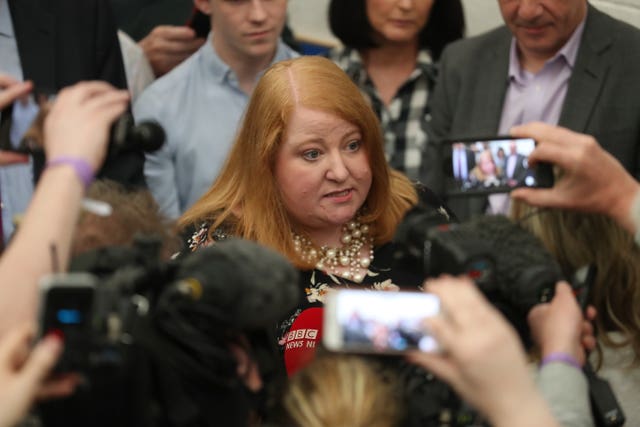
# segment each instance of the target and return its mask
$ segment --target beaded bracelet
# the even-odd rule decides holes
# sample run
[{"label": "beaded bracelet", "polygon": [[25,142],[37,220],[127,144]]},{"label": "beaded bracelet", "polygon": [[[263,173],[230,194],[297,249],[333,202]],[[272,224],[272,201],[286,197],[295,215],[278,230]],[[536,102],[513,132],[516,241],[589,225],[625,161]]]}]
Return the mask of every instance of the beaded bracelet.
[{"label": "beaded bracelet", "polygon": [[60,165],[68,165],[72,167],[76,174],[83,184],[85,189],[87,189],[94,179],[94,173],[92,167],[85,159],[68,156],[60,156],[46,162],[46,166],[47,168]]},{"label": "beaded bracelet", "polygon": [[556,353],[551,353],[545,356],[542,360],[540,364],[541,367],[547,364],[554,362],[558,362],[566,364],[574,367],[579,370],[583,369],[577,359],[573,356],[567,353],[555,352]]}]

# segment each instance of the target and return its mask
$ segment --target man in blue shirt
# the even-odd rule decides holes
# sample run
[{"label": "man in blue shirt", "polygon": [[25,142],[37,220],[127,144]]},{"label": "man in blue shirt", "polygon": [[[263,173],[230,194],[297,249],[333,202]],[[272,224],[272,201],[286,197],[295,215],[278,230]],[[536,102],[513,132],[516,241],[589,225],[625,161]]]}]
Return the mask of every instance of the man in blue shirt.
[{"label": "man in blue shirt", "polygon": [[195,6],[210,17],[212,31],[203,47],[172,71],[155,82],[142,94],[134,106],[136,120],[155,119],[166,129],[167,141],[159,151],[146,155],[145,174],[147,182],[163,213],[171,218],[176,218],[196,201],[213,183],[225,160],[249,97],[257,80],[269,64],[298,55],[279,39],[286,17],[287,0],[256,0],[237,2],[222,0],[194,0]]}]

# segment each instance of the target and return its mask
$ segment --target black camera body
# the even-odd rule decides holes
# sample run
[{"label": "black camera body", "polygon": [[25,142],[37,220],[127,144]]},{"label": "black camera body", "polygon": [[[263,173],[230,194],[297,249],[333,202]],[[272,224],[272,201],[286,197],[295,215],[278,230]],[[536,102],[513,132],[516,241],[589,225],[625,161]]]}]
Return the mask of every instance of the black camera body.
[{"label": "black camera body", "polygon": [[[504,216],[483,216],[461,224],[450,223],[442,224],[438,215],[427,206],[420,204],[406,214],[395,236],[397,247],[394,257],[398,265],[429,277],[436,277],[442,274],[469,276],[487,298],[507,319],[517,331],[524,346],[528,349],[533,346],[527,322],[527,316],[531,308],[538,304],[548,302],[553,298],[557,281],[564,280],[570,283],[581,307],[585,309],[595,273],[595,266],[585,266],[572,273],[571,278],[566,276],[556,261],[536,237]],[[588,362],[584,370],[589,383],[592,411],[597,427],[617,427],[624,424],[625,417],[608,383],[595,375]],[[443,413],[450,424],[433,422],[427,425],[475,426],[484,424],[476,412],[469,408],[454,395],[450,394],[438,402],[441,419]],[[444,388],[433,379],[425,388]]]},{"label": "black camera body", "polygon": [[550,301],[553,296],[556,281],[563,279],[561,268],[536,237],[503,216],[483,216],[464,223],[452,223],[442,224],[441,218],[428,207],[419,205],[407,213],[395,236],[397,247],[394,257],[397,265],[427,277],[436,277],[442,274],[465,275],[473,279],[483,293],[507,318],[517,330],[526,348],[531,344],[526,318],[529,310],[536,304]]},{"label": "black camera body", "polygon": [[[229,346],[239,344],[258,365],[264,383],[278,385],[278,381],[286,376],[280,357],[276,336],[276,321],[291,310],[299,299],[298,272],[281,255],[251,242],[235,239],[219,243],[166,263],[159,262],[160,243],[154,239],[138,239],[134,248],[103,248],[83,255],[72,262],[72,269],[94,275],[92,304],[78,305],[70,295],[44,303],[43,312],[56,314],[45,318],[54,319],[62,312],[83,311],[76,319],[85,319],[83,334],[68,342],[60,366],[66,372],[80,372],[88,379],[87,384],[73,396],[61,401],[45,402],[38,407],[44,426],[67,425],[169,427],[241,425],[258,403],[237,374],[237,361]],[[77,276],[71,273],[66,284],[63,276],[55,280],[59,288],[69,289]],[[63,336],[70,331],[58,322]],[[50,324],[44,324],[42,330],[50,330]],[[77,328],[72,321],[68,328]]]}]

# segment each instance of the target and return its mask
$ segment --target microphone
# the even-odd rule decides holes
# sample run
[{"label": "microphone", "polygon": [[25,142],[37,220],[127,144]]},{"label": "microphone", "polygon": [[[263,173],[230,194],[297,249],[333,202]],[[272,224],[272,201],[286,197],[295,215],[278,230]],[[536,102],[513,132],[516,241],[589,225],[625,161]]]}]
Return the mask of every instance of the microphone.
[{"label": "microphone", "polygon": [[320,307],[313,307],[306,309],[299,314],[283,339],[285,365],[288,376],[292,376],[293,374],[307,365],[314,359],[316,351],[320,344],[322,337],[323,314],[324,308]]},{"label": "microphone", "polygon": [[264,379],[282,377],[284,373],[276,338],[277,322],[287,317],[302,298],[298,271],[279,253],[250,241],[231,238],[189,254],[169,267],[171,280],[159,296],[153,316],[153,325],[172,346],[163,348],[163,357],[174,361],[171,369],[193,386],[199,384],[202,389],[211,389],[212,383],[228,387],[237,376],[235,358],[228,347],[232,341],[247,349],[257,363]]},{"label": "microphone", "polygon": [[430,268],[429,275],[436,276],[443,273],[455,274],[465,274],[474,279],[477,285],[497,309],[505,316],[518,332],[525,347],[530,349],[531,341],[527,320],[528,311],[536,304],[549,301],[553,298],[556,282],[564,277],[561,268],[539,239],[514,222],[503,216],[483,216],[451,228],[450,230],[433,230],[429,235],[431,244],[428,264]]},{"label": "microphone", "polygon": [[272,323],[274,330],[276,322],[283,319],[297,304],[301,297],[299,286],[299,273],[287,259],[273,250],[247,240],[237,239],[229,239],[199,250],[188,255],[177,264],[173,288],[191,301],[184,308],[195,305],[210,312],[218,320],[210,326],[219,334],[221,326],[227,325],[234,329],[246,330],[261,329]]},{"label": "microphone", "polygon": [[111,134],[111,149],[116,151],[139,150],[146,152],[152,152],[161,148],[167,138],[164,130],[160,124],[153,120],[145,121],[135,124],[131,113],[125,113],[117,119],[112,127]]},{"label": "microphone", "polygon": [[538,238],[516,223],[503,216],[497,216],[484,216],[460,225],[459,230],[466,237],[473,237],[476,241],[484,243],[485,250],[490,253],[495,261],[494,287],[486,285],[487,291],[496,291],[508,297],[510,304],[524,311],[528,311],[534,304],[550,301],[553,296],[556,282],[564,277],[557,262]]}]

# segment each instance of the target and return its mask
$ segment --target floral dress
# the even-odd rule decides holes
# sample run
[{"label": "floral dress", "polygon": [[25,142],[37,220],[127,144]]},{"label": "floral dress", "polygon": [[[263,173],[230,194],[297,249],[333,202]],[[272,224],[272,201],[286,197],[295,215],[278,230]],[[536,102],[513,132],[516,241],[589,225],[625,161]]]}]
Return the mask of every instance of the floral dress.
[{"label": "floral dress", "polygon": [[[297,307],[277,325],[278,343],[282,351],[287,373],[292,374],[312,360],[321,341],[322,333],[322,316],[325,297],[332,289],[345,288],[392,291],[405,290],[418,290],[424,279],[421,273],[404,268],[394,268],[394,255],[399,247],[393,243],[388,243],[374,249],[374,258],[362,282],[358,283],[315,269],[300,272],[300,284],[301,296]],[[210,240],[209,235],[209,224],[204,223],[192,236],[188,241],[190,252],[206,246],[216,241],[221,241],[231,237],[222,229],[215,229]],[[419,191],[421,199],[437,218],[441,218],[441,222],[448,222],[455,218],[450,211],[439,203],[439,199],[430,191],[421,187]]]}]

